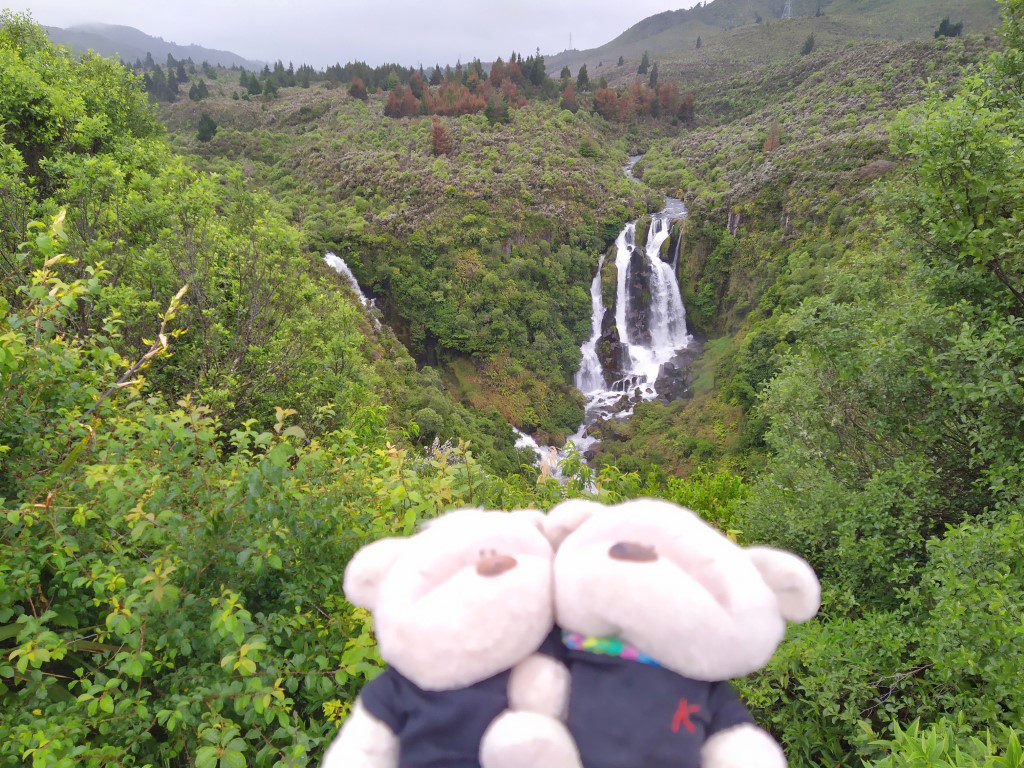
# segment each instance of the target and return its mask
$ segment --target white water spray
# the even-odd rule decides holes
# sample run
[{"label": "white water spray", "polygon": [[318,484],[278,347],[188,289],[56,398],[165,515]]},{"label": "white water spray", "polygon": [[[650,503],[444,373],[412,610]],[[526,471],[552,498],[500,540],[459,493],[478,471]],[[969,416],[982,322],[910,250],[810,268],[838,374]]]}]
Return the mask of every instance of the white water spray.
[{"label": "white water spray", "polygon": [[347,264],[344,259],[329,251],[324,257],[324,262],[333,269],[347,281],[357,295],[361,304],[368,308],[372,306],[372,301],[363,292],[355,276]]}]

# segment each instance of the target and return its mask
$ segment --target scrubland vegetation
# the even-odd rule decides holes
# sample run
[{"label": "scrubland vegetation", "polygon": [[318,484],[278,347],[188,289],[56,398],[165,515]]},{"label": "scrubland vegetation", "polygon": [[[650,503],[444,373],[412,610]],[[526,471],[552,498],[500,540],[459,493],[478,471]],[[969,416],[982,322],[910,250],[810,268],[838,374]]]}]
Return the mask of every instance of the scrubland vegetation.
[{"label": "scrubland vegetation", "polygon": [[[454,505],[543,508],[595,486],[602,502],[654,495],[692,507],[742,541],[780,545],[809,558],[825,585],[821,618],[795,629],[765,671],[739,684],[756,717],[784,743],[792,766],[1021,767],[1024,580],[1024,262],[1019,223],[1024,205],[1024,3],[1009,0],[1002,40],[967,37],[862,44],[836,52],[817,31],[815,50],[800,56],[807,19],[794,19],[792,57],[713,82],[653,56],[693,97],[692,123],[638,112],[607,121],[575,79],[532,94],[503,121],[476,114],[386,118],[388,73],[352,66],[331,81],[300,69],[268,92],[237,71],[197,67],[170,102],[120,63],[56,49],[27,18],[0,16],[0,766],[314,766],[363,683],[379,669],[367,615],[344,602],[340,582],[346,560],[366,540],[405,532]],[[579,423],[581,399],[570,384],[589,325],[588,286],[599,256],[624,222],[658,205],[664,192],[688,198],[679,269],[691,325],[709,339],[692,372],[692,399],[640,407],[633,419],[608,425],[597,461],[567,460],[567,483],[536,477],[508,422],[557,441]],[[327,249],[343,255],[378,305],[368,312],[321,259]],[[646,148],[638,185],[621,174],[628,153]],[[579,109],[561,108],[570,84]],[[204,114],[216,128],[196,136]]]}]

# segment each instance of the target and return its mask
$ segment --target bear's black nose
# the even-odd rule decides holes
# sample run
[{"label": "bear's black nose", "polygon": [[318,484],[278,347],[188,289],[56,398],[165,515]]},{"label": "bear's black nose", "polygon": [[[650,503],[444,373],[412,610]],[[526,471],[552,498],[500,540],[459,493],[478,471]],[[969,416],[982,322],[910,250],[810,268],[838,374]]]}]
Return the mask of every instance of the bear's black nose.
[{"label": "bear's black nose", "polygon": [[476,568],[479,575],[489,577],[498,576],[516,567],[517,562],[514,557],[503,555],[492,554],[481,558],[478,562]]},{"label": "bear's black nose", "polygon": [[614,559],[618,560],[634,562],[654,562],[659,558],[655,547],[636,542],[622,541],[611,546],[609,550],[609,556]]}]

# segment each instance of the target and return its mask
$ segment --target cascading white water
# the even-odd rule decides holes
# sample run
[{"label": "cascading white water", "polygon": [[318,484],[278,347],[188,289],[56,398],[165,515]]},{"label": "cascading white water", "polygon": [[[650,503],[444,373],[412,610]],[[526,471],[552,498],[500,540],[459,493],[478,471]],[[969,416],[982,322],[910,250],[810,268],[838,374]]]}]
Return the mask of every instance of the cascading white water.
[{"label": "cascading white water", "polygon": [[382,326],[376,314],[372,311],[375,307],[375,300],[366,296],[353,273],[344,259],[329,251],[324,257],[324,262],[345,279],[356,294],[361,304],[365,308],[375,330],[380,331]]},{"label": "cascading white water", "polygon": [[[591,286],[591,336],[581,347],[581,366],[575,377],[575,384],[587,397],[585,418],[579,429],[569,440],[580,452],[585,452],[598,441],[587,430],[598,420],[608,418],[625,418],[633,413],[633,404],[639,400],[652,400],[658,396],[656,385],[662,366],[691,344],[692,338],[687,331],[684,308],[674,266],[663,261],[660,254],[663,243],[671,236],[671,222],[686,216],[686,206],[681,200],[667,197],[664,209],[652,217],[644,249],[645,264],[648,280],[646,291],[650,298],[645,325],[650,330],[650,343],[631,338],[629,318],[635,314],[630,299],[631,264],[636,246],[636,222],[628,223],[617,237],[615,263],[617,271],[615,319],[618,340],[627,353],[620,378],[609,382],[597,351],[606,311],[602,294],[602,275],[606,258],[602,256]],[[538,445],[534,439],[518,431],[517,447],[531,448],[543,464],[552,462],[552,449]],[[625,170],[633,179],[632,168],[638,158],[633,158]],[[673,261],[678,263],[678,244]]]},{"label": "cascading white water", "polygon": [[686,327],[684,307],[673,267],[662,260],[660,254],[662,246],[671,233],[671,221],[685,216],[685,207],[681,201],[669,198],[663,210],[652,218],[644,250],[649,275],[647,288],[650,298],[647,321],[651,340],[648,344],[632,337],[629,320],[633,312],[629,289],[635,241],[635,221],[627,224],[616,241],[616,259],[617,277],[615,311],[618,340],[629,354],[620,379],[611,382],[607,380],[596,350],[606,309],[603,305],[600,289],[603,258],[591,288],[592,306],[592,337],[582,346],[583,361],[575,383],[588,397],[588,422],[607,415],[608,406],[616,404],[626,395],[638,395],[643,399],[652,399],[657,396],[655,385],[662,366],[690,344],[691,338]]},{"label": "cascading white water", "polygon": [[[685,310],[673,268],[660,258],[661,247],[670,235],[671,214],[664,211],[652,218],[645,248],[645,253],[650,271],[649,290],[650,294],[649,323],[651,342],[647,345],[629,342],[626,322],[619,323],[619,335],[622,342],[627,344],[632,363],[625,376],[638,376],[653,387],[663,364],[671,359],[679,349],[686,347],[690,341],[685,322]],[[626,257],[627,269],[621,271],[620,289],[616,302],[625,305],[628,298],[625,288],[629,278],[628,269],[630,258]]]},{"label": "cascading white water", "polygon": [[537,457],[537,462],[542,472],[546,475],[558,478],[560,477],[558,466],[559,459],[558,452],[553,447],[541,447],[533,437],[513,427],[513,430],[517,436],[515,447],[521,449],[530,449]]},{"label": "cascading white water", "polygon": [[324,262],[326,263],[340,275],[345,278],[357,295],[361,303],[364,307],[368,307],[372,306],[372,302],[363,292],[355,276],[347,264],[344,259],[329,251],[324,257]]},{"label": "cascading white water", "polygon": [[575,377],[575,385],[583,392],[589,392],[602,387],[604,383],[602,368],[597,354],[596,347],[601,335],[601,328],[605,313],[602,296],[602,281],[601,276],[605,258],[603,254],[599,261],[598,269],[591,286],[592,328],[591,336],[581,347],[582,357],[581,366]]}]

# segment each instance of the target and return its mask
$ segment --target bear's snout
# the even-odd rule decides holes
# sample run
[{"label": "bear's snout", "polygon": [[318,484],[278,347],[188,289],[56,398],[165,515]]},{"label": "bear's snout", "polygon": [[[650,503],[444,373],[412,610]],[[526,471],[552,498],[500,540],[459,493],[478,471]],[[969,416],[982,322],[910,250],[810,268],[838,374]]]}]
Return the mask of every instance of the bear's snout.
[{"label": "bear's snout", "polygon": [[628,541],[622,541],[616,543],[610,547],[608,555],[613,559],[632,562],[652,562],[657,561],[658,555],[654,546],[646,545],[641,543]]},{"label": "bear's snout", "polygon": [[517,561],[514,557],[506,555],[491,554],[481,558],[476,565],[476,570],[479,575],[487,577],[491,577],[498,576],[516,567]]}]

